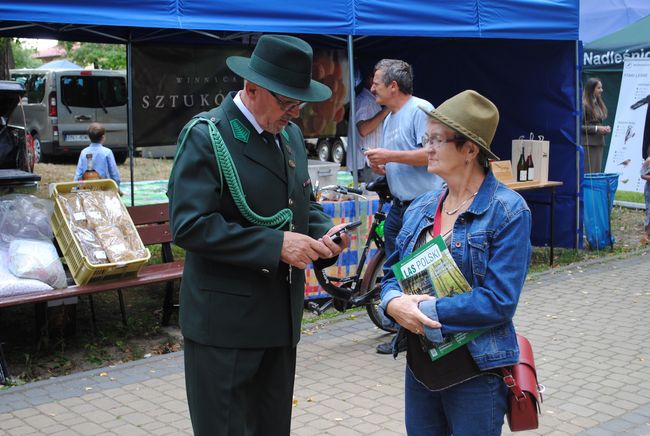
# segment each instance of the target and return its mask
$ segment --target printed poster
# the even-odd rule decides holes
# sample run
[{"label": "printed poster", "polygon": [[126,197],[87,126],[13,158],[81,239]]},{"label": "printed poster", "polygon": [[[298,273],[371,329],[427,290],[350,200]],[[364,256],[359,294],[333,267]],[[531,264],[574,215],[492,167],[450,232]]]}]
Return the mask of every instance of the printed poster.
[{"label": "printed poster", "polygon": [[605,168],[605,173],[615,173],[619,174],[618,190],[642,193],[646,182],[639,177],[644,153],[643,148],[650,144],[650,126],[646,126],[650,99],[650,59],[625,59],[615,122],[611,139],[610,147]]}]

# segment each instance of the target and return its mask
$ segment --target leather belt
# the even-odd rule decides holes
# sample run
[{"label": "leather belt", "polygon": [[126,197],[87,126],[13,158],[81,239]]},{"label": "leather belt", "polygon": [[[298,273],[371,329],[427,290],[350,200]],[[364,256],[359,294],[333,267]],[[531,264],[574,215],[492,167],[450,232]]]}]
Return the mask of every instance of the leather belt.
[{"label": "leather belt", "polygon": [[394,198],[392,203],[396,206],[402,208],[406,208],[411,204],[412,200],[407,200],[403,201],[396,198]]}]

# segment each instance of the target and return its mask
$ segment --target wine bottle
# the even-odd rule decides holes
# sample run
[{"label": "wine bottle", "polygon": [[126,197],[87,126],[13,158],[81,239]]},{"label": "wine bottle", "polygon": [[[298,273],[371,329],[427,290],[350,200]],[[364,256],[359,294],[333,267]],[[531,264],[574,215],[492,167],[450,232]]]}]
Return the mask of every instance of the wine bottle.
[{"label": "wine bottle", "polygon": [[533,160],[532,155],[532,149],[529,155],[526,162],[527,170],[527,178],[530,182],[531,181],[535,180],[535,172]]},{"label": "wine bottle", "polygon": [[87,168],[83,174],[82,176],[82,180],[94,180],[99,179],[101,178],[99,174],[95,169],[94,171],[93,162],[93,156],[91,153],[87,153],[89,154],[86,154],[87,164]]},{"label": "wine bottle", "polygon": [[527,174],[526,161],[524,152],[524,148],[522,146],[522,150],[517,166],[517,180],[518,182],[522,182],[527,181]]}]

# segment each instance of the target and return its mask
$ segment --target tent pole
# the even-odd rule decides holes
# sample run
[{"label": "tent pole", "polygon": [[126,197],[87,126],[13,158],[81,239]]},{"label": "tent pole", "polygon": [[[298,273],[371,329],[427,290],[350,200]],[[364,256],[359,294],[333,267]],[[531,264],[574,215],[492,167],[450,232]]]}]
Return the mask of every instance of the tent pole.
[{"label": "tent pole", "polygon": [[129,31],[127,43],[127,96],[128,94],[127,103],[127,119],[128,145],[130,178],[131,206],[135,206],[134,193],[134,157],[133,134],[133,111],[132,102],[133,94],[132,67],[132,36],[131,31]]},{"label": "tent pole", "polygon": [[576,250],[578,249],[581,235],[580,232],[580,198],[582,194],[581,182],[580,177],[581,173],[580,162],[580,146],[581,115],[582,105],[580,96],[581,92],[580,81],[581,72],[580,61],[580,52],[579,41],[575,41],[575,93],[575,106],[577,110],[575,112],[575,138],[577,146],[576,149],[576,191],[578,194],[576,198],[576,234],[574,248]]},{"label": "tent pole", "polygon": [[[348,54],[349,72],[349,107],[348,136],[347,153],[350,153],[350,159],[347,160],[356,164],[357,159],[356,134],[357,130],[355,116],[355,95],[354,65],[353,42],[353,36],[349,33],[347,41]],[[359,198],[354,195],[355,212],[355,216],[360,217],[361,215]],[[357,169],[352,169],[353,179],[353,184],[354,188],[359,188],[358,173]]]},{"label": "tent pole", "polygon": [[[347,43],[349,70],[349,114],[348,129],[347,152],[350,156],[349,162],[356,162],[357,158],[356,137],[356,132],[357,130],[355,120],[355,93],[354,66],[353,43],[353,36],[348,34]],[[354,188],[358,188],[358,171],[352,169],[353,181]],[[348,170],[352,170],[349,167]]]}]

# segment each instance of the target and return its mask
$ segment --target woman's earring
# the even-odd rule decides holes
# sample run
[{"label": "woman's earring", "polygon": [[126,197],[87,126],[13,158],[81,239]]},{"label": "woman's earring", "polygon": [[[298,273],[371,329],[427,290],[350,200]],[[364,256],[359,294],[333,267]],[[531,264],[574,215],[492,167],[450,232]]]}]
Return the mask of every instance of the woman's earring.
[{"label": "woman's earring", "polygon": [[469,160],[467,158],[465,161],[465,165],[468,165],[469,164]]}]

